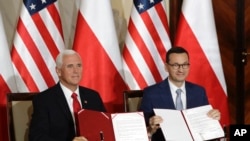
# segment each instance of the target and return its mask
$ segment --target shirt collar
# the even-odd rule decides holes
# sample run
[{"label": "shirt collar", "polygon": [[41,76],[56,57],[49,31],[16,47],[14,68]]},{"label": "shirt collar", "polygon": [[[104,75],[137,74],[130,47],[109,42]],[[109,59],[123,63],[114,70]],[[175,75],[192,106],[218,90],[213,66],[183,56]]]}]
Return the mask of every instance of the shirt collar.
[{"label": "shirt collar", "polygon": [[177,89],[181,89],[183,93],[184,92],[185,94],[185,81],[181,87],[178,87],[172,83],[169,79],[168,77],[168,82],[171,90],[176,91]]},{"label": "shirt collar", "polygon": [[77,87],[77,89],[73,92],[61,83],[59,83],[62,89],[64,94],[67,99],[71,98],[72,93],[76,93],[79,97],[79,87]]}]

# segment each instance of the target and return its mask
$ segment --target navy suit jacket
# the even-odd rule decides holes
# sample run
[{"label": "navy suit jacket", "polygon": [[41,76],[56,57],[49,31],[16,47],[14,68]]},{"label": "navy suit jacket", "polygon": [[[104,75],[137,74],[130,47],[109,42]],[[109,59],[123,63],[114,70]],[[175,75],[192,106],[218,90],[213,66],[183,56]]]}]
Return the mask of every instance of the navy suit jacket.
[{"label": "navy suit jacket", "polygon": [[[153,109],[155,108],[168,109],[175,109],[175,105],[171,94],[170,87],[168,81],[168,79],[165,79],[164,81],[148,87],[144,89],[143,94],[142,102],[141,105],[140,110],[144,112],[146,122],[147,126],[149,122],[149,118],[154,115]],[[209,104],[208,103],[208,101],[205,90],[204,88],[198,85],[186,81],[185,83],[186,95],[186,103],[187,109],[205,105]],[[153,135],[152,141],[164,141],[164,138],[161,132],[162,131],[156,131],[158,132]]]},{"label": "navy suit jacket", "polygon": [[[54,86],[40,93],[34,97],[33,102],[33,112],[29,130],[29,140],[32,141],[71,141],[76,136],[75,133],[73,118],[71,113],[67,102],[61,87],[59,83]],[[96,91],[83,87],[79,86],[79,91],[81,99],[82,108],[87,109],[105,112],[106,111],[103,103],[99,95]]]}]

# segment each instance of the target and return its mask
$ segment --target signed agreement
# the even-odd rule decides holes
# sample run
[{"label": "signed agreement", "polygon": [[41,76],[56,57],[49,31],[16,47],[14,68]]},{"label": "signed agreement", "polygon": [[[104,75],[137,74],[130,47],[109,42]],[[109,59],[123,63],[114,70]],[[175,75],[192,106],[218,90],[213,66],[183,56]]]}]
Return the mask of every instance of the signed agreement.
[{"label": "signed agreement", "polygon": [[166,140],[170,140],[183,141],[181,140],[189,141],[193,141],[193,140],[197,141],[212,140],[210,139],[220,138],[224,136],[224,132],[218,120],[215,120],[207,116],[208,111],[212,109],[211,105],[205,105],[207,106],[202,106],[195,108],[188,109],[180,111],[176,110],[162,109],[154,109],[155,114],[161,116],[163,119],[163,123],[161,124],[160,125]]},{"label": "signed agreement", "polygon": [[127,113],[111,114],[113,127],[114,132],[116,141],[147,141],[148,139],[145,121],[144,117],[142,112],[130,112],[132,113]]}]

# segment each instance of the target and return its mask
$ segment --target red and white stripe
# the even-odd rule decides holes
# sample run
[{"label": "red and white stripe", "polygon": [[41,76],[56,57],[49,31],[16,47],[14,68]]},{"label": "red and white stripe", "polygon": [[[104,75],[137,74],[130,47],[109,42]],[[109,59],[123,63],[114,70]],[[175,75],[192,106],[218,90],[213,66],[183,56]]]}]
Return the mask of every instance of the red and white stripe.
[{"label": "red and white stripe", "polygon": [[190,62],[191,66],[189,75],[188,80],[199,84],[205,87],[210,104],[215,108],[220,110],[221,114],[221,121],[220,119],[222,125],[229,125],[229,118],[227,98],[226,84],[223,72],[222,64],[218,42],[217,37],[212,4],[212,0],[183,0],[182,11],[180,17],[175,45],[181,46],[187,49],[190,54]]},{"label": "red and white stripe", "polygon": [[83,61],[83,78],[81,82],[81,85],[97,90],[100,94],[106,106],[107,110],[111,112],[118,111],[122,111],[123,98],[122,95],[123,91],[126,89],[126,85],[123,79],[122,74],[122,64],[120,51],[116,34],[111,4],[110,5],[110,0],[86,0],[80,2],[80,9],[78,15],[75,37],[73,49],[80,53]]},{"label": "red and white stripe", "polygon": [[63,39],[61,22],[60,17],[58,6],[58,2],[56,1],[45,8],[39,12],[31,16],[26,8],[23,3],[21,10],[20,17],[19,17],[14,40],[11,55],[14,66],[16,79],[18,84],[18,90],[21,92],[37,91],[41,91],[55,84],[58,80],[55,70],[55,59],[58,54],[64,47],[64,43]]},{"label": "red and white stripe", "polygon": [[123,51],[123,61],[125,77],[127,83],[130,89],[142,89],[147,86],[151,85],[162,80],[167,77],[167,73],[164,69],[165,57],[167,51],[171,46],[169,35],[169,30],[167,17],[165,7],[165,0],[162,1],[141,14],[135,9],[137,5],[133,5],[131,15],[129,20],[128,31],[126,36],[125,45]]}]

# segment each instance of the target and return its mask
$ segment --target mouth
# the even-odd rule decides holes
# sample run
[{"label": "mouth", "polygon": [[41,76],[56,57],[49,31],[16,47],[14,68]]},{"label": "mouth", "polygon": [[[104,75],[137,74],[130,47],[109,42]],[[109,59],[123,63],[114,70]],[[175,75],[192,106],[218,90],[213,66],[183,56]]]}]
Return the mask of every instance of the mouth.
[{"label": "mouth", "polygon": [[185,77],[185,73],[177,73],[176,76],[180,78],[184,78]]},{"label": "mouth", "polygon": [[72,78],[78,79],[80,77],[78,76],[72,76]]},{"label": "mouth", "polygon": [[181,76],[186,74],[182,72],[177,72],[176,75]]}]

